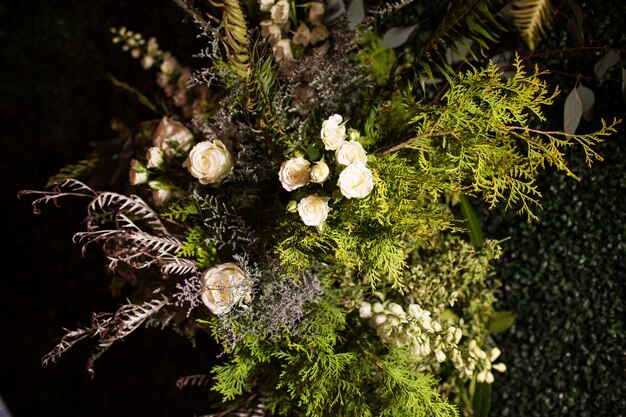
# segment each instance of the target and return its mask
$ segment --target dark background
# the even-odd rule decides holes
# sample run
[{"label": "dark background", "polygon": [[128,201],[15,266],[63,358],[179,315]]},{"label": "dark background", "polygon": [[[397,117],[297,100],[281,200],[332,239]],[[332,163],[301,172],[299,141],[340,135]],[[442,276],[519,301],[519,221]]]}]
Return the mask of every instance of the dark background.
[{"label": "dark background", "polygon": [[[173,51],[183,63],[196,68],[203,64],[191,56],[203,47],[195,28],[169,0],[71,0],[49,1],[23,0],[5,4],[0,14],[0,93],[1,183],[2,255],[0,286],[0,393],[14,416],[188,416],[206,411],[208,398],[202,390],[179,391],[175,386],[177,376],[207,372],[215,354],[201,345],[193,351],[188,341],[168,330],[142,329],[108,351],[96,364],[96,378],[91,380],[84,368],[92,343],[88,340],[68,352],[56,365],[41,367],[40,360],[62,334],[62,329],[89,322],[92,311],[114,311],[125,299],[111,297],[103,259],[95,247],[82,259],[79,248],[70,241],[74,232],[82,230],[83,206],[66,202],[59,210],[49,206],[41,215],[33,215],[27,201],[16,201],[20,189],[41,189],[49,176],[65,165],[85,158],[93,141],[104,141],[116,136],[109,126],[114,117],[131,124],[152,117],[129,95],[113,88],[107,78],[108,73],[149,94],[156,93],[153,73],[142,70],[138,62],[110,42],[110,26],[123,27],[157,38],[163,49]],[[505,257],[499,264],[499,275],[504,283],[501,307],[517,312],[519,318],[511,330],[497,338],[509,369],[505,375],[495,375],[493,416],[624,416],[626,327],[624,323],[626,239],[626,151],[623,129],[600,149],[606,160],[588,171],[579,153],[573,152],[570,161],[583,179],[579,182],[550,172],[541,180],[545,209],[540,222],[529,224],[509,213],[480,212],[487,237],[512,238],[504,244]],[[623,3],[596,1],[584,5],[588,43],[625,47],[622,18],[626,14]],[[597,114],[624,117],[618,68],[613,68],[608,82],[584,81],[597,94]],[[550,68],[590,75],[598,54],[577,54],[543,61]],[[557,129],[562,119],[562,102],[575,80],[564,76],[565,92],[549,116]],[[554,40],[546,49],[562,47],[563,29],[556,26]],[[580,129],[591,129],[594,125],[582,123]]]}]

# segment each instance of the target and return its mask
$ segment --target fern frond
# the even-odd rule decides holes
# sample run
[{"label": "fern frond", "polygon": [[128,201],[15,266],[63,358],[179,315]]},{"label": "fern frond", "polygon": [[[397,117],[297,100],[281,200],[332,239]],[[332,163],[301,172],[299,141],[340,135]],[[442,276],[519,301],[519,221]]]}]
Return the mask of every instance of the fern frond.
[{"label": "fern frond", "polygon": [[135,195],[128,196],[112,192],[101,192],[88,206],[88,211],[87,226],[89,231],[99,230],[100,226],[107,221],[111,221],[115,219],[120,212],[127,213],[137,219],[144,221],[156,232],[167,235],[169,234],[158,215],[148,204],[139,197]]},{"label": "fern frond", "polygon": [[[417,63],[420,71],[417,75],[422,88],[426,87],[424,74],[433,79],[433,70],[439,70],[448,80],[454,73],[454,69],[446,62],[446,50],[449,45],[455,45],[455,42],[468,42],[464,40],[471,40],[478,46],[481,52],[488,48],[488,43],[497,41],[497,31],[504,30],[501,25],[497,22],[488,7],[489,0],[453,0],[450,6],[435,32],[418,54]],[[465,48],[473,58],[477,58],[471,48]]]},{"label": "fern frond", "polygon": [[247,80],[250,74],[250,65],[249,42],[247,34],[247,26],[245,16],[238,0],[229,0],[215,1],[209,0],[213,6],[223,9],[222,20],[225,36],[223,43],[226,49],[228,60],[234,71],[242,80]]},{"label": "fern frond", "polygon": [[33,213],[38,214],[41,212],[40,206],[51,203],[58,207],[58,200],[67,197],[84,197],[93,198],[98,195],[94,190],[80,181],[73,179],[66,179],[59,183],[50,191],[28,190],[23,190],[18,193],[18,198],[20,199],[25,196],[30,196],[32,195],[37,197],[31,204]]},{"label": "fern frond", "polygon": [[91,172],[97,165],[99,161],[97,157],[93,157],[89,159],[82,160],[75,164],[64,166],[59,172],[53,176],[49,178],[45,186],[46,189],[50,188],[64,180],[70,179],[74,179],[85,175]]},{"label": "fern frond", "polygon": [[551,4],[551,0],[515,0],[512,5],[513,22],[520,32],[522,36],[526,41],[530,50],[533,52],[543,36],[545,38],[545,31],[544,26],[550,24],[552,12]]},{"label": "fern frond", "polygon": [[161,266],[161,272],[165,275],[186,275],[194,273],[197,271],[197,265],[194,261],[187,259],[175,258],[170,261],[166,263]]}]

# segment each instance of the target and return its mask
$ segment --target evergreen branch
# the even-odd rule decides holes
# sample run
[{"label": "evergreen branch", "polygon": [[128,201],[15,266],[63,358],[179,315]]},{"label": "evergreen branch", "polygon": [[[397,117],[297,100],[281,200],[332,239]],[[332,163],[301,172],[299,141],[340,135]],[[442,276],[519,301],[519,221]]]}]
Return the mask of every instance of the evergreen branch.
[{"label": "evergreen branch", "polygon": [[97,165],[99,161],[97,157],[93,157],[89,159],[82,160],[75,164],[65,166],[56,174],[48,179],[45,188],[50,188],[54,186],[64,180],[78,178],[83,176],[91,172]]}]

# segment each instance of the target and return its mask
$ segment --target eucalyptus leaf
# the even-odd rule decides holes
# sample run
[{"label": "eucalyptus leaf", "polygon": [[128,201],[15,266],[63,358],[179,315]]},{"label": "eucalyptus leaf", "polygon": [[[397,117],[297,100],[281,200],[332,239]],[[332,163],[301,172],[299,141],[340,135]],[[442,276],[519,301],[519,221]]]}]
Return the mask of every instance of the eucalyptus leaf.
[{"label": "eucalyptus leaf", "polygon": [[593,111],[595,100],[595,96],[592,90],[580,84],[577,88],[577,93],[580,98],[582,105],[582,115],[587,121],[591,121],[593,117]]},{"label": "eucalyptus leaf", "polygon": [[515,313],[508,311],[496,311],[491,318],[488,325],[488,329],[490,333],[501,333],[509,329],[513,324],[516,318]]},{"label": "eucalyptus leaf", "polygon": [[362,22],[365,16],[365,10],[363,0],[353,0],[350,4],[347,11],[349,29],[353,30]]},{"label": "eucalyptus leaf", "polygon": [[582,10],[578,4],[573,0],[567,0],[567,2],[571,9],[574,14],[575,19],[576,23],[581,30],[582,31],[583,18],[583,14]]},{"label": "eucalyptus leaf", "polygon": [[603,78],[609,68],[613,66],[619,62],[619,55],[614,51],[610,49],[594,66],[594,72],[597,78]]},{"label": "eucalyptus leaf", "polygon": [[383,48],[395,48],[405,43],[418,25],[413,25],[411,26],[402,28],[398,27],[394,27],[388,30],[384,35],[380,46]]},{"label": "eucalyptus leaf", "polygon": [[584,45],[584,35],[582,31],[582,28],[578,25],[574,19],[568,18],[567,23],[567,31],[569,40],[572,47],[580,47]]},{"label": "eucalyptus leaf", "polygon": [[576,88],[574,88],[567,97],[565,102],[564,111],[564,132],[570,134],[574,134],[577,128],[581,118],[583,111],[583,107],[582,102],[579,96]]}]

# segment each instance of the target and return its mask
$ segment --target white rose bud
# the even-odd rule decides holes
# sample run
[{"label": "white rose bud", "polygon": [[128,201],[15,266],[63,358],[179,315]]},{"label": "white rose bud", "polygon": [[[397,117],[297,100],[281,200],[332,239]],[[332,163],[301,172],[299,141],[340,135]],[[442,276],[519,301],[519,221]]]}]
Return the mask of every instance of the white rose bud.
[{"label": "white rose bud", "polygon": [[282,39],[278,41],[275,44],[272,49],[274,54],[275,59],[279,62],[284,61],[289,61],[293,59],[293,55],[291,50],[290,41],[289,39]]},{"label": "white rose bud", "polygon": [[156,206],[161,206],[165,204],[171,197],[172,195],[171,191],[163,189],[160,189],[152,192],[152,197]]},{"label": "white rose bud", "polygon": [[311,2],[313,3],[309,3],[310,7],[309,12],[309,20],[314,21],[318,20],[324,13],[325,12],[325,8],[323,3],[319,2]]},{"label": "white rose bud", "polygon": [[146,154],[147,168],[159,168],[163,165],[164,161],[164,152],[159,148],[154,146],[147,149]]},{"label": "white rose bud", "polygon": [[270,11],[275,2],[275,0],[259,0],[258,2],[260,6],[260,10],[265,12]]},{"label": "white rose bud", "polygon": [[234,165],[233,159],[230,153],[224,144],[219,140],[212,141],[206,141],[198,143],[191,151],[188,157],[183,164],[194,177],[198,178],[201,184],[214,184],[218,183],[231,173]]},{"label": "white rose bud", "polygon": [[261,33],[263,38],[268,38],[270,45],[275,45],[282,37],[282,33],[280,27],[270,20],[265,20],[260,22],[261,28]]},{"label": "white rose bud", "polygon": [[270,10],[271,17],[274,22],[280,25],[288,23],[289,17],[289,0],[278,0],[278,2],[271,7]]},{"label": "white rose bud", "polygon": [[365,198],[370,194],[374,186],[372,173],[363,163],[353,163],[345,168],[339,175],[338,185],[342,194],[347,198]]},{"label": "white rose bud", "polygon": [[298,212],[305,225],[310,226],[320,226],[326,221],[329,211],[328,200],[330,199],[323,197],[319,197],[315,195],[311,195],[302,199],[298,204]]},{"label": "white rose bud", "polygon": [[190,149],[193,139],[193,133],[182,124],[165,117],[164,117],[159,124],[152,139],[153,146],[161,148],[165,152],[167,156],[172,156],[176,153],[177,149],[186,152]]},{"label": "white rose bud", "polygon": [[363,147],[359,142],[353,141],[344,141],[339,147],[336,151],[336,157],[339,164],[345,165],[349,165],[353,163],[360,163],[365,164],[367,161],[367,155]]},{"label": "white rose bud", "polygon": [[243,299],[249,296],[250,289],[247,283],[245,273],[237,265],[230,263],[226,263],[204,271],[201,276],[202,286],[201,298],[204,304],[216,315],[221,315],[228,312],[238,303]]},{"label": "white rose bud", "polygon": [[309,170],[310,163],[302,157],[299,157],[290,159],[282,163],[279,173],[279,179],[284,189],[288,191],[292,191],[305,185],[309,182],[310,177]]},{"label": "white rose bud", "polygon": [[146,183],[148,180],[148,173],[141,170],[143,167],[138,161],[133,159],[130,163],[129,178],[131,185],[137,185]]},{"label": "white rose bud", "polygon": [[492,368],[500,372],[505,372],[506,370],[507,369],[505,364],[503,363],[492,364]]},{"label": "white rose bud", "polygon": [[311,168],[310,173],[310,180],[315,183],[322,183],[328,179],[330,172],[328,165],[324,161],[319,161]]},{"label": "white rose bud", "polygon": [[320,134],[326,150],[337,150],[343,141],[346,134],[346,130],[345,125],[342,124],[342,115],[335,114],[330,116],[327,120],[323,122],[322,127]]}]

